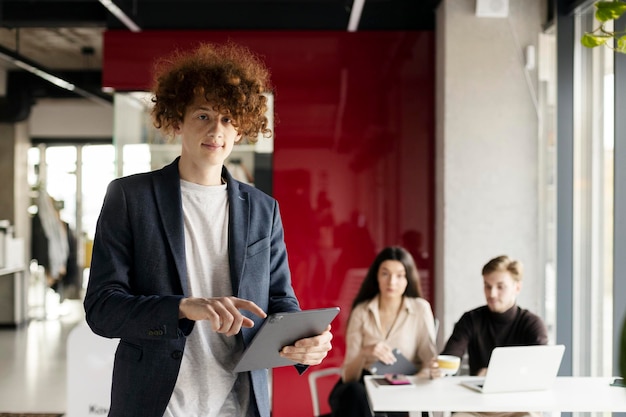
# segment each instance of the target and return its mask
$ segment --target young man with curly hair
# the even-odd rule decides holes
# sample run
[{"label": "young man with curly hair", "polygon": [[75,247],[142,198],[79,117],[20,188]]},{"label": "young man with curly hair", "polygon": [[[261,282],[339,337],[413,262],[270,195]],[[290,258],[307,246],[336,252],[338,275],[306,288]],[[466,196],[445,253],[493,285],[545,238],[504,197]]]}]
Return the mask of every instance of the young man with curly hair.
[{"label": "young man with curly hair", "polygon": [[[171,137],[180,136],[182,143],[181,155],[169,165],[159,170],[117,179],[109,185],[96,230],[89,281],[84,303],[87,321],[94,332],[105,337],[121,339],[115,357],[109,416],[175,417],[182,416],[219,416],[270,417],[267,369],[235,374],[232,368],[268,313],[300,310],[299,304],[292,287],[279,208],[275,200],[257,189],[234,180],[223,164],[235,145],[244,136],[254,141],[258,134],[271,135],[266,117],[267,101],[264,93],[270,90],[268,71],[259,59],[246,48],[229,43],[224,45],[203,44],[191,51],[175,53],[160,60],[155,67],[154,105],[152,113],[155,126]],[[294,361],[299,371],[321,362],[331,348],[330,327],[320,335],[300,340],[282,350],[281,355]]]}]

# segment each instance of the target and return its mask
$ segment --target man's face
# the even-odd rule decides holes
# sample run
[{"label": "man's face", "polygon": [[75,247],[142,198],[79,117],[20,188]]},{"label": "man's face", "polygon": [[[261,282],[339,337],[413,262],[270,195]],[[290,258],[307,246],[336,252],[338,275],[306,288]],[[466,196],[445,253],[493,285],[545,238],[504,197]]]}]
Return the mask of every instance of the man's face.
[{"label": "man's face", "polygon": [[487,304],[489,309],[493,312],[501,313],[506,311],[516,304],[516,298],[521,289],[521,283],[513,279],[512,275],[507,271],[495,271],[483,276],[484,284],[484,291]]},{"label": "man's face", "polygon": [[196,169],[221,168],[225,160],[230,154],[235,143],[241,139],[240,135],[232,124],[232,120],[229,115],[219,113],[213,110],[213,106],[200,96],[195,99],[187,108],[183,120],[176,129],[176,133],[182,136],[182,146],[181,159],[193,165]]}]

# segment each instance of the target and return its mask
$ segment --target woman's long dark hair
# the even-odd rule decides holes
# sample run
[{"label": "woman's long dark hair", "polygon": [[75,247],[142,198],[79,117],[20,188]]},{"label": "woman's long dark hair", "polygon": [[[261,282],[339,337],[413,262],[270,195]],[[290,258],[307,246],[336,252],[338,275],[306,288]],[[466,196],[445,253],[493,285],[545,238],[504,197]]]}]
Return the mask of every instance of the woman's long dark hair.
[{"label": "woman's long dark hair", "polygon": [[378,272],[381,265],[384,261],[393,260],[401,262],[405,269],[407,281],[407,286],[403,295],[407,297],[421,297],[422,293],[419,280],[419,276],[415,262],[413,258],[409,252],[403,248],[398,246],[387,247],[380,251],[370,266],[357,295],[352,304],[352,310],[359,304],[364,301],[370,300],[376,296],[380,291],[377,278]]}]

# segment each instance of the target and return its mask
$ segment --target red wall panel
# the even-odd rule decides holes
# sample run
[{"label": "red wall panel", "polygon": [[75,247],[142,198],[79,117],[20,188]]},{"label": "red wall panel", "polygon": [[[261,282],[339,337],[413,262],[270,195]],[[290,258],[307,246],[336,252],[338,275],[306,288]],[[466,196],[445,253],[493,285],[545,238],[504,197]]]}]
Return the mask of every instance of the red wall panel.
[{"label": "red wall panel", "polygon": [[[404,244],[416,253],[422,253],[418,260],[426,297],[433,301],[432,269],[430,263],[433,216],[434,77],[433,40],[430,33],[359,33],[339,35],[337,67],[324,68],[325,78],[318,79],[314,68],[300,75],[307,85],[303,87],[302,80],[291,80],[293,86],[276,79],[279,91],[276,102],[276,111],[281,121],[277,126],[274,153],[274,195],[281,204],[294,285],[304,308],[339,305],[343,311],[334,323],[334,348],[323,366],[340,366],[345,346],[343,336],[351,302],[368,267],[378,250],[389,244]],[[274,401],[274,416],[311,416],[306,397],[308,383],[295,375],[290,368],[282,368],[274,371],[276,391],[289,387],[290,392],[301,393],[301,399]],[[325,392],[322,411],[328,411]]]},{"label": "red wall panel", "polygon": [[[386,245],[402,244],[417,257],[425,298],[434,303],[432,276],[434,207],[434,32],[149,32],[107,31],[105,35],[103,75],[103,85],[125,91],[149,89],[151,64],[155,58],[174,48],[188,48],[200,41],[221,42],[231,40],[246,45],[261,54],[271,70],[275,91],[276,123],[273,162],[274,194],[281,206],[293,283],[303,308],[339,305],[343,311],[334,322],[334,349],[321,367],[313,367],[306,372],[341,364],[344,350],[343,332],[353,296],[376,252]],[[312,416],[312,410],[307,378],[289,367],[273,370],[273,417]],[[329,411],[324,403],[321,411]]]}]

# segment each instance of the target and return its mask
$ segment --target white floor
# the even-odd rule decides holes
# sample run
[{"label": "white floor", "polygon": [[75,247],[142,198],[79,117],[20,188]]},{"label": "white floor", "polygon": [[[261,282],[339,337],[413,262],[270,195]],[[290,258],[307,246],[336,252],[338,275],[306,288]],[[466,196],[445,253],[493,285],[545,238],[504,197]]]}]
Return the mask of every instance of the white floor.
[{"label": "white floor", "polygon": [[47,319],[33,319],[19,329],[0,328],[0,413],[5,412],[25,413],[32,412],[66,412],[66,378],[67,372],[66,343],[68,334],[76,325],[84,320],[82,302],[78,300],[67,300],[48,312]]}]

